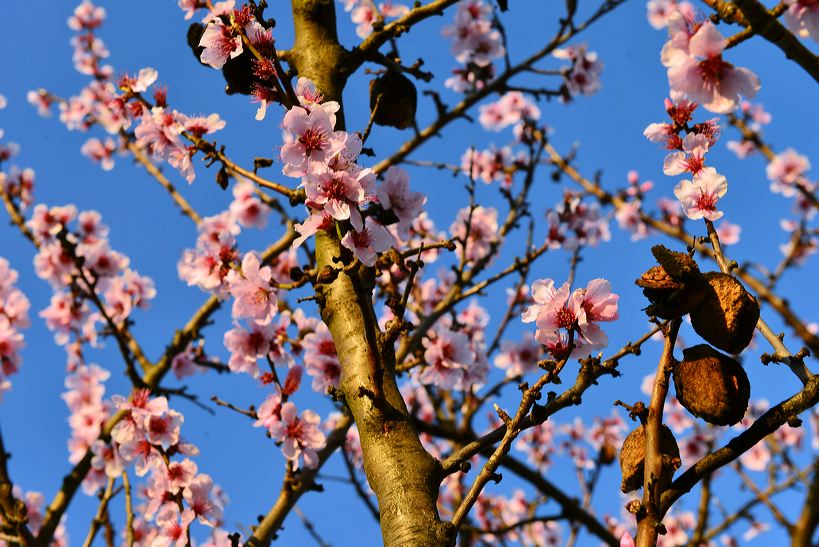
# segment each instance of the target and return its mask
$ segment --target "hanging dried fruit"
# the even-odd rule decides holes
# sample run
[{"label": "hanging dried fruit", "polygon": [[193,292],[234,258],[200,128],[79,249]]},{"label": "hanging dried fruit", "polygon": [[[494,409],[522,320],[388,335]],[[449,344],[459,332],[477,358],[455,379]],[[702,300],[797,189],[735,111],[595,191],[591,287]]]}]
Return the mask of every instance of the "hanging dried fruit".
[{"label": "hanging dried fruit", "polygon": [[693,329],[704,339],[712,345],[731,354],[737,354],[747,347],[751,340],[755,326],[759,318],[759,306],[755,298],[731,275],[717,272],[703,274],[707,284],[702,300],[690,313]]},{"label": "hanging dried fruit", "polygon": [[694,415],[713,425],[734,425],[742,419],[748,406],[750,395],[750,385],[747,375],[741,365],[735,360],[717,351],[705,343],[683,350],[684,360],[674,364],[673,376],[677,397],[681,405]]},{"label": "hanging dried fruit", "polygon": [[399,129],[404,129],[411,126],[414,122],[417,104],[417,92],[413,82],[396,70],[388,69],[384,74],[370,81],[370,108],[374,123],[378,125],[395,127]]},{"label": "hanging dried fruit", "polygon": [[669,319],[682,316],[689,313],[697,306],[704,296],[707,285],[696,263],[688,254],[671,251],[661,245],[652,247],[652,252],[660,265],[650,268],[634,283],[643,288],[643,292],[652,304],[646,310],[647,314],[665,319]]},{"label": "hanging dried fruit", "polygon": [[[620,456],[620,464],[622,475],[621,491],[627,493],[636,490],[643,486],[644,480],[645,456],[645,449],[646,441],[645,426],[641,425],[627,436],[623,444]],[[679,449],[676,441],[671,431],[667,426],[663,425],[661,429],[660,442],[660,451],[662,455],[662,471],[660,479],[663,484],[668,484],[673,477],[674,473],[681,465]]]}]

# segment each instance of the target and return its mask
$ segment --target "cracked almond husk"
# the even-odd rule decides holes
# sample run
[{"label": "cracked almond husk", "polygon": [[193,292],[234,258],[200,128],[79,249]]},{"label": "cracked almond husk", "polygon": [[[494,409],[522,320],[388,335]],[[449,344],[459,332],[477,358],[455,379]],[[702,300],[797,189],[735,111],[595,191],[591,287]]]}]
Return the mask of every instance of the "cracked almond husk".
[{"label": "cracked almond husk", "polygon": [[643,293],[651,303],[645,310],[648,315],[655,316],[665,319],[680,317],[691,312],[700,302],[704,295],[705,286],[704,279],[695,261],[687,254],[669,250],[660,244],[652,248],[652,252],[660,265],[650,268],[634,283],[643,288]]},{"label": "cracked almond husk", "polygon": [[701,344],[684,350],[684,358],[682,362],[675,362],[673,370],[673,376],[678,402],[692,414],[714,425],[731,426],[741,421],[748,406],[750,395],[750,385],[747,375],[742,367],[736,360],[721,353],[706,344]]},{"label": "cracked almond husk", "polygon": [[704,291],[704,297],[690,313],[693,328],[704,340],[719,349],[734,355],[738,354],[748,346],[759,318],[759,306],[755,298],[731,275],[719,272],[710,272],[703,275],[707,284]]},{"label": "cracked almond husk", "polygon": [[[623,444],[620,456],[620,464],[622,475],[621,489],[624,494],[641,488],[644,483],[645,451],[646,439],[645,426],[641,425],[627,436]],[[660,479],[662,484],[666,485],[670,483],[676,470],[680,467],[681,463],[678,445],[670,429],[662,424],[660,439],[660,449],[662,456],[662,470]]]},{"label": "cracked almond husk", "polygon": [[396,70],[388,69],[384,74],[370,81],[370,108],[374,123],[383,126],[391,126],[400,129],[404,129],[411,126],[414,122],[417,105],[417,91],[412,81]]}]

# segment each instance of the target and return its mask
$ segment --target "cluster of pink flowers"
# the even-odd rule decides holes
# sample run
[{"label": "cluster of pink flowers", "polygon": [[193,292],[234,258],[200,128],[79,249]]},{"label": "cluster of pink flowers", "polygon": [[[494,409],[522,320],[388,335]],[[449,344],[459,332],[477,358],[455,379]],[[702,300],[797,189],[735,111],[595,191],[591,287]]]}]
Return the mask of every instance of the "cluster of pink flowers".
[{"label": "cluster of pink flowers", "polygon": [[515,126],[515,135],[521,134],[523,125],[539,120],[541,113],[539,108],[521,92],[511,91],[506,93],[495,102],[479,106],[479,121],[485,130],[500,131],[510,126]]},{"label": "cluster of pink flowers", "polygon": [[[100,435],[103,425],[110,415],[111,411],[111,404],[103,400],[105,392],[104,382],[110,377],[110,372],[94,364],[87,365],[83,364],[78,366],[73,372],[66,377],[65,386],[68,390],[62,396],[71,414],[69,419],[72,435],[68,442],[69,458],[70,463],[77,463],[94,444]],[[96,478],[90,474],[84,481],[83,488],[88,495],[92,494],[98,489],[99,473]]]},{"label": "cluster of pink flowers", "polygon": [[[94,35],[104,20],[105,10],[86,0],[69,20],[69,26],[79,33],[74,39],[77,71],[95,77],[79,94],[59,103],[60,120],[70,130],[87,131],[95,123],[113,137],[133,126],[137,144],[151,157],[159,161],[168,161],[190,184],[196,177],[191,160],[197,148],[187,144],[183,138],[192,142],[206,134],[210,134],[223,128],[226,123],[216,115],[191,117],[167,108],[165,88],[155,88],[153,92],[155,104],[152,108],[141,96],[151,88],[158,78],[157,71],[152,68],[142,68],[136,76],[122,75],[115,84],[111,79],[113,71],[110,66],[99,67],[101,60],[109,55],[101,40]],[[82,153],[109,171],[114,165],[114,156],[120,145],[111,137],[104,139],[90,138],[82,148]],[[43,90],[29,92],[28,101],[37,107],[41,115],[48,115],[54,99]]]},{"label": "cluster of pink flowers", "polygon": [[787,0],[788,7],[784,17],[787,27],[801,38],[809,38],[816,42],[819,42],[819,1],[815,0]]},{"label": "cluster of pink flowers", "polygon": [[[27,526],[30,532],[36,537],[41,528],[44,518],[44,512],[45,498],[40,492],[30,491],[24,493],[18,485],[14,485],[11,494],[15,500],[21,500],[25,506],[26,516],[28,521]],[[65,525],[66,521],[66,515],[64,514],[59,523],[56,529],[49,545],[52,547],[68,547],[70,544],[68,533]]]},{"label": "cluster of pink flowers", "polygon": [[684,0],[680,2],[676,0],[649,0],[647,4],[647,17],[649,22],[652,27],[658,30],[668,27],[670,16],[676,11],[680,11],[684,13],[689,13],[693,15],[694,11],[694,7],[688,2]]},{"label": "cluster of pink flowers", "polygon": [[485,350],[484,331],[489,319],[487,311],[473,301],[468,307],[458,314],[457,321],[462,329],[455,331],[443,318],[423,341],[425,349],[424,356],[425,367],[417,372],[416,380],[423,385],[433,385],[441,389],[462,391],[480,387],[485,383],[489,368]]},{"label": "cluster of pink flowers", "polygon": [[[96,441],[93,446],[92,472],[87,480],[99,477],[95,488],[102,486],[107,479],[119,477],[127,466],[133,465],[137,477],[147,476],[146,484],[137,491],[145,502],[137,508],[139,519],[135,526],[145,545],[181,545],[189,542],[188,534],[189,526],[195,519],[209,527],[221,526],[223,510],[226,500],[221,490],[207,474],[199,473],[197,464],[189,458],[198,454],[198,448],[184,441],[180,432],[184,417],[169,407],[165,397],[151,397],[149,390],[136,389],[128,399],[121,396],[111,397],[114,407],[125,414],[112,430],[110,443]],[[172,459],[176,455],[183,456],[181,460]]]},{"label": "cluster of pink flowers", "polygon": [[[362,141],[358,135],[334,130],[338,105],[335,101],[321,102],[322,98],[310,81],[303,80],[299,83],[304,93],[300,98],[301,104],[290,109],[284,117],[285,143],[281,149],[281,158],[284,162],[283,173],[288,176],[302,178],[310,216],[295,228],[300,235],[294,243],[296,247],[320,230],[332,230],[336,222],[349,222],[350,228],[346,229],[340,243],[365,265],[373,267],[378,254],[397,244],[396,239],[387,226],[395,224],[396,235],[401,238],[406,237],[412,224],[420,214],[425,198],[422,194],[410,191],[408,175],[400,168],[391,168],[385,173],[383,182],[377,187],[375,173],[369,168],[362,167],[356,163],[362,150]],[[376,212],[365,219],[360,208],[370,203],[378,203]]]},{"label": "cluster of pink flowers", "polygon": [[405,5],[397,2],[389,1],[380,2],[376,7],[375,3],[368,0],[338,0],[343,3],[345,11],[350,12],[352,22],[356,24],[356,33],[361,38],[365,38],[371,34],[373,30],[373,24],[379,21],[383,23],[391,19],[395,19],[403,17],[409,13],[409,8]]},{"label": "cluster of pink flowers", "polygon": [[[57,344],[66,345],[73,334],[75,342],[68,347],[70,364],[81,361],[79,353],[82,343],[97,344],[95,324],[105,318],[118,325],[126,321],[137,308],[147,308],[156,294],[153,281],[129,268],[129,258],[111,248],[108,238],[108,227],[102,223],[100,214],[95,211],[78,212],[73,205],[49,208],[39,203],[26,224],[33,234],[40,249],[34,261],[36,274],[51,284],[55,292],[50,306],[40,313],[49,328],[54,331]],[[91,283],[105,309],[90,312],[88,304]],[[78,276],[86,281],[79,283],[79,298],[74,294]]]},{"label": "cluster of pink flowers", "polygon": [[519,377],[536,370],[539,359],[542,352],[542,348],[537,342],[533,334],[529,332],[525,332],[521,341],[517,342],[510,340],[505,340],[500,343],[500,351],[494,360],[494,365],[504,371],[507,378]]},{"label": "cluster of pink flowers", "polygon": [[525,163],[527,157],[523,151],[514,156],[511,147],[507,146],[500,148],[492,146],[484,150],[469,149],[461,156],[461,169],[473,180],[481,180],[487,184],[499,180],[504,188],[510,187],[513,179],[513,174],[517,168]]},{"label": "cluster of pink flowers", "polygon": [[[772,119],[771,115],[765,111],[761,103],[752,104],[748,101],[741,101],[740,108],[741,118],[748,127],[756,134],[761,136],[761,130],[763,125],[767,125]],[[741,160],[757,150],[757,146],[754,141],[743,136],[742,141],[728,141],[725,146],[737,155]]]},{"label": "cluster of pink flowers", "polygon": [[718,113],[726,113],[734,111],[740,103],[739,94],[751,99],[755,95],[760,86],[757,76],[747,69],[736,67],[723,60],[722,54],[728,42],[710,21],[698,22],[691,13],[677,10],[669,18],[669,39],[663,49],[661,58],[663,65],[668,68],[668,77],[672,98],[677,99],[685,98],[702,104],[707,110]]},{"label": "cluster of pink flowers", "polygon": [[302,460],[306,468],[314,468],[319,464],[318,451],[326,445],[326,437],[320,427],[320,417],[312,410],[304,410],[299,414],[294,403],[286,400],[288,393],[283,393],[276,391],[267,398],[257,411],[258,420],[253,424],[257,427],[265,427],[272,438],[281,445],[283,456],[292,462],[295,469],[299,468]]},{"label": "cluster of pink flowers", "polygon": [[611,237],[607,217],[603,215],[598,203],[594,202],[590,203],[584,202],[579,194],[564,190],[563,200],[545,213],[548,224],[548,230],[546,238],[550,249],[562,249],[573,250],[580,246],[596,246],[602,241],[609,241]]},{"label": "cluster of pink flowers", "polygon": [[482,492],[475,505],[475,519],[482,530],[501,530],[511,526],[511,530],[501,533],[492,533],[488,532],[480,535],[480,542],[490,544],[506,544],[510,542],[528,547],[541,546],[555,546],[563,544],[562,537],[563,532],[559,522],[552,520],[541,521],[539,520],[519,526],[514,525],[529,519],[539,504],[530,500],[532,496],[517,488],[509,499],[504,496],[492,496]]},{"label": "cluster of pink flowers", "polygon": [[304,354],[304,361],[307,371],[313,378],[312,389],[320,393],[327,393],[328,389],[339,387],[341,371],[340,364],[335,345],[328,327],[322,322],[317,322],[314,331],[304,336],[302,343]]},{"label": "cluster of pink flowers", "polygon": [[807,157],[797,153],[793,148],[789,148],[777,155],[768,165],[766,169],[766,174],[771,183],[770,188],[772,192],[781,194],[786,197],[794,197],[798,192],[797,187],[801,186],[805,191],[814,192],[817,184],[811,182],[806,174],[810,168],[810,163]]},{"label": "cluster of pink flowers", "polygon": [[489,256],[493,249],[501,243],[498,234],[498,210],[492,207],[477,206],[473,208],[468,207],[460,210],[449,229],[451,236],[456,241],[456,252],[459,259],[469,262],[477,262]]},{"label": "cluster of pink flowers", "polygon": [[567,282],[557,290],[552,279],[542,279],[532,283],[532,297],[535,303],[528,307],[521,319],[526,323],[535,322],[537,326],[535,337],[557,359],[588,355],[592,351],[605,347],[609,341],[607,337],[597,323],[613,321],[618,318],[617,304],[620,296],[612,293],[610,283],[603,279],[593,279],[584,290],[579,288],[572,291]]},{"label": "cluster of pink flowers", "polygon": [[715,168],[705,166],[705,155],[716,142],[719,136],[719,126],[715,118],[696,124],[690,124],[697,104],[683,99],[676,102],[666,99],[665,106],[671,122],[652,123],[644,130],[644,134],[650,141],[663,143],[666,148],[673,151],[665,157],[663,170],[665,174],[671,176],[687,173],[692,174],[692,180],[682,180],[674,189],[674,194],[679,201],[686,216],[693,220],[704,218],[711,221],[721,218],[724,212],[717,210],[717,201],[727,193],[727,182],[725,177],[717,173]]},{"label": "cluster of pink flowers", "polygon": [[9,377],[17,372],[22,362],[20,351],[24,345],[24,339],[20,330],[29,327],[28,311],[30,306],[29,299],[15,286],[18,278],[18,272],[10,267],[9,262],[4,258],[0,257],[0,396],[11,388]]},{"label": "cluster of pink flowers", "polygon": [[[252,184],[240,179],[233,188],[234,199],[225,212],[203,219],[197,228],[199,232],[195,248],[185,250],[178,264],[178,272],[181,279],[187,282],[189,286],[196,286],[203,290],[224,297],[231,293],[229,274],[233,265],[238,261],[237,238],[243,228],[261,228],[265,226],[271,209],[256,196]],[[271,270],[272,279],[279,284],[289,282],[289,268],[295,258],[292,254],[286,253],[282,256],[277,258]],[[238,282],[243,279],[234,273],[234,281]]]},{"label": "cluster of pink flowers", "polygon": [[492,26],[492,7],[483,0],[462,0],[458,5],[453,25],[444,27],[442,32],[444,36],[452,38],[453,42],[451,50],[457,61],[465,66],[454,71],[454,75],[445,82],[446,86],[458,92],[465,92],[481,88],[485,82],[491,78],[493,73],[492,64],[494,60],[503,56],[505,52],[501,33]]},{"label": "cluster of pink flowers", "polygon": [[587,51],[586,43],[555,50],[552,55],[556,58],[569,61],[572,65],[563,71],[565,82],[561,89],[561,99],[567,102],[578,95],[591,95],[597,92],[601,85],[600,78],[604,65],[598,59],[597,52]]},{"label": "cluster of pink flowers", "polygon": [[[35,179],[35,173],[33,169],[29,168],[20,169],[15,166],[11,166],[8,172],[0,171],[0,188],[11,197],[17,200],[21,209],[25,210],[33,204],[34,200],[33,191]],[[2,129],[0,129],[0,137],[2,137]],[[0,144],[1,149],[3,144]]]},{"label": "cluster of pink flowers", "polygon": [[88,0],[84,0],[74,11],[74,15],[68,19],[68,26],[79,34],[71,39],[71,44],[74,48],[73,60],[77,71],[100,80],[108,79],[114,71],[110,65],[101,65],[100,60],[106,58],[110,55],[102,40],[95,36],[94,30],[100,27],[104,21],[107,12],[103,7],[98,7]]},{"label": "cluster of pink flowers", "polygon": [[642,213],[642,201],[645,193],[653,188],[653,181],[647,181],[640,182],[639,173],[633,170],[627,174],[628,187],[622,193],[626,202],[621,208],[620,206],[614,214],[620,228],[631,233],[631,240],[636,241],[644,238],[648,236],[650,232],[649,227],[643,222]]}]

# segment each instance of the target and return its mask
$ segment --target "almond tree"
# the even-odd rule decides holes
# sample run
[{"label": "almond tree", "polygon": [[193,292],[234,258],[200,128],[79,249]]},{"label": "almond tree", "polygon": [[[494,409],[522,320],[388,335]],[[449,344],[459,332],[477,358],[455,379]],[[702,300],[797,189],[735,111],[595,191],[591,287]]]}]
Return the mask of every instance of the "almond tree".
[{"label": "almond tree", "polygon": [[[779,50],[817,81],[819,62],[806,43],[817,39],[818,2],[791,0],[770,9],[754,0],[688,2],[648,1],[648,23],[669,34],[660,54],[670,88],[655,91],[667,117],[645,128],[644,137],[666,150],[661,171],[673,179],[652,211],[647,194],[656,186],[632,171],[620,187],[580,171],[576,150],[558,151],[541,113],[549,105],[584,100],[600,88],[604,62],[582,40],[604,18],[613,17],[624,0],[568,1],[539,46],[525,53],[505,26],[509,10],[540,8],[497,0],[430,0],[412,5],[366,0],[292,0],[291,10],[261,2],[179,0],[194,61],[221,72],[239,110],[282,129],[282,141],[271,139],[272,155],[248,161],[218,141],[227,124],[219,115],[185,115],[150,66],[129,74],[111,67],[103,40],[106,10],[85,0],[69,16],[75,68],[89,79],[82,91],[33,89],[27,99],[43,116],[56,112],[68,130],[93,132],[81,152],[106,171],[127,155],[162,186],[199,235],[178,261],[178,278],[208,295],[186,323],[170,333],[163,352],[153,356],[133,328],[158,295],[153,281],[112,244],[100,212],[36,202],[34,171],[10,164],[18,146],[0,141],[0,194],[12,225],[33,252],[35,272],[53,290],[49,306],[37,313],[65,349],[70,468],[50,500],[13,482],[14,465],[27,448],[0,446],[0,542],[11,545],[68,544],[65,520],[79,491],[100,498],[84,541],[149,545],[268,545],[294,512],[321,545],[321,524],[308,510],[327,461],[341,459],[361,503],[377,522],[385,545],[520,544],[703,545],[737,543],[736,523],[745,523],[744,541],[778,525],[795,545],[810,545],[819,520],[817,459],[801,451],[808,422],[817,448],[819,385],[808,358],[819,351],[817,332],[779,292],[783,275],[806,262],[817,247],[816,184],[809,177],[809,159],[792,148],[776,153],[761,133],[772,117],[752,99],[763,84],[752,69],[731,63],[732,50],[752,38]],[[208,418],[179,408],[186,404],[235,412],[238,423],[262,429],[277,445],[285,471],[281,489],[257,522],[236,526],[226,516],[227,498],[184,433],[190,422]],[[733,261],[724,250],[740,238],[722,208],[735,188],[712,159],[723,133],[737,137],[726,146],[740,157],[764,156],[771,191],[794,201],[781,263],[773,267]],[[34,363],[21,368],[31,305],[10,262],[0,257],[0,394],[11,388],[10,377],[34,373]],[[634,252],[635,278],[646,299],[629,310],[604,272],[584,271],[582,260],[611,238],[611,219],[634,240],[663,237],[648,253]],[[585,425],[576,407],[623,381],[620,361],[639,361],[644,346],[659,338],[663,343],[655,373],[644,381],[645,401],[611,400],[613,408]],[[441,19],[457,67],[439,90],[421,58],[412,63],[400,55],[415,27]],[[509,145],[479,150],[465,143],[463,157],[449,164],[423,159],[423,153],[457,121],[495,132],[511,129]],[[178,381],[204,372],[249,376],[265,391],[240,404],[193,391]],[[448,230],[439,230],[425,208],[435,192],[422,193],[413,173],[426,173],[465,187],[467,202],[450,204]],[[767,387],[749,382],[757,344],[762,364],[784,364],[801,387],[776,405],[762,401]],[[230,204],[210,217],[194,208],[176,178],[230,192]],[[369,119],[353,120],[344,109],[348,81],[370,74]],[[647,325],[617,349],[605,331],[616,321]],[[741,505],[717,494],[727,475],[751,493]],[[338,40],[343,12],[349,12],[360,42],[351,47]],[[553,207],[543,207],[534,194],[547,180],[561,184]],[[771,499],[792,490],[805,501],[795,517]],[[117,347],[122,364],[103,367],[94,362],[103,343]],[[263,249],[249,249],[240,235],[259,228],[269,238]],[[277,20],[293,22],[294,42],[279,50]],[[591,501],[596,490],[620,507],[623,513],[609,516]],[[404,144],[385,154],[382,131],[404,131]],[[602,470],[619,458],[621,486],[622,500]],[[109,394],[105,383],[120,369],[131,391]],[[567,275],[550,272],[541,258],[550,253],[568,264]],[[680,508],[679,499],[697,487],[697,513]],[[223,307],[232,324],[220,332],[213,322]],[[689,343],[680,332],[687,319],[700,343]],[[505,489],[503,474],[515,476],[525,488]],[[311,389],[325,398],[313,409],[305,399]],[[565,487],[561,468],[577,475],[577,485]],[[421,115],[420,101],[433,104],[432,116]],[[767,470],[767,482],[747,472]]]}]

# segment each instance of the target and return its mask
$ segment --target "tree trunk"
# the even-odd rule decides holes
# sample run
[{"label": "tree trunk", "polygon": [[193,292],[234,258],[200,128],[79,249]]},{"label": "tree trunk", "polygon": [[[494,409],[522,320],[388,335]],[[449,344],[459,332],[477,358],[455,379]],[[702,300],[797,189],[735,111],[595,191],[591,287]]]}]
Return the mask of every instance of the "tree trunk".
[{"label": "tree trunk", "polygon": [[[328,326],[336,345],[341,367],[341,389],[359,430],[367,479],[378,500],[383,541],[387,546],[424,545],[437,546],[455,543],[452,525],[440,521],[436,505],[440,475],[440,463],[425,451],[411,422],[408,411],[398,390],[394,375],[395,359],[392,343],[382,345],[372,298],[374,281],[372,269],[361,267],[340,273],[331,283],[317,285],[316,290],[323,320]],[[311,79],[328,100],[341,101],[347,76],[345,64],[349,54],[337,41],[334,0],[292,0],[296,38],[291,57],[299,75]],[[334,260],[342,256],[342,248],[335,234],[319,232],[316,238],[316,258],[318,270],[328,267],[339,269],[340,264]],[[337,129],[344,129],[343,109],[337,116]]]}]

